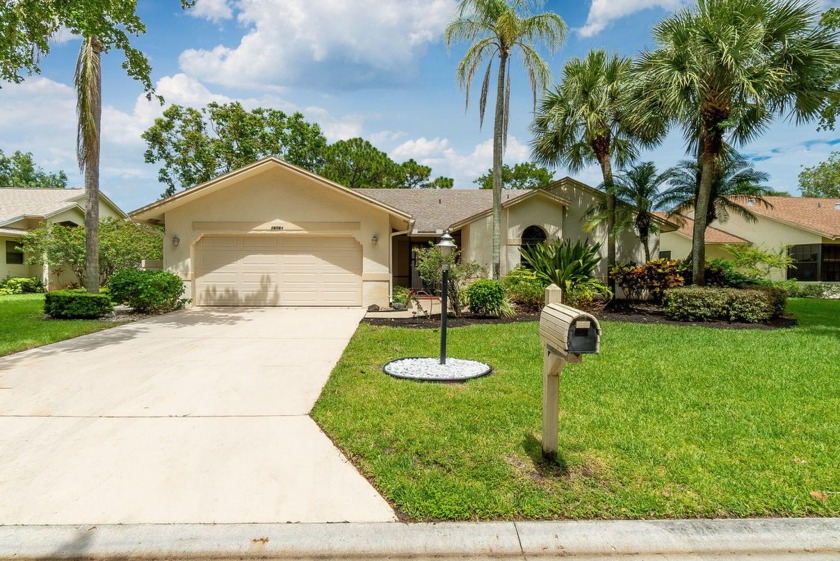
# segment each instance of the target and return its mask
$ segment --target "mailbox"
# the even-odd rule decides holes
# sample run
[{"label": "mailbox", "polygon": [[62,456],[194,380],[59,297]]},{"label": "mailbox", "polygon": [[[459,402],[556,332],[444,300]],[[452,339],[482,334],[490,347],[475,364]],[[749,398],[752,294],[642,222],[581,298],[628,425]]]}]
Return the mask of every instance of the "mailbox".
[{"label": "mailbox", "polygon": [[592,315],[562,304],[548,304],[542,311],[540,321],[540,334],[542,342],[552,353],[560,356],[590,354],[595,354],[599,353],[601,329],[597,319]]},{"label": "mailbox", "polygon": [[[543,346],[543,414],[542,447],[544,457],[550,460],[556,459],[558,447],[559,377],[566,364],[570,362],[579,362],[582,354],[598,354],[600,346],[600,325],[594,316],[566,305],[549,303],[542,311],[540,319],[540,335]],[[547,301],[549,294],[550,288],[547,292]]]}]

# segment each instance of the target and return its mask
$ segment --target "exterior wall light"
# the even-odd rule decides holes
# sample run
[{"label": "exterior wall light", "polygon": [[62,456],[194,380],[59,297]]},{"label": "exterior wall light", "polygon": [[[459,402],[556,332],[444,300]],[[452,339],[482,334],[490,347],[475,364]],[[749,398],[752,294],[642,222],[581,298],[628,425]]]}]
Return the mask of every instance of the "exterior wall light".
[{"label": "exterior wall light", "polygon": [[379,239],[378,234],[374,233],[371,239],[372,243],[374,246],[377,245]]},{"label": "exterior wall light", "polygon": [[172,239],[172,243],[173,247],[178,247],[181,241],[178,235],[174,235]]}]

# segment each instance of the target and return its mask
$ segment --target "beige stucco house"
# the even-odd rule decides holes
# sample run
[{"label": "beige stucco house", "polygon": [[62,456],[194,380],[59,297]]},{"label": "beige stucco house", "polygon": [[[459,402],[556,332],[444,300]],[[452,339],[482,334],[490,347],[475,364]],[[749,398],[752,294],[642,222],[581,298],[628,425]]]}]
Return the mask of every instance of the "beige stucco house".
[{"label": "beige stucco house", "polygon": [[[773,273],[772,280],[795,279],[805,282],[840,282],[840,199],[768,196],[763,198],[769,205],[765,205],[753,198],[743,196],[730,199],[748,210],[757,218],[754,222],[731,212],[725,220],[717,220],[707,231],[707,258],[719,257],[726,258],[731,256],[723,249],[723,244],[748,243],[769,250],[787,248],[794,260],[794,268]],[[690,253],[693,222],[688,219],[681,229],[661,235],[661,251],[670,252],[674,258],[682,258]]]},{"label": "beige stucco house", "polygon": [[[490,266],[492,193],[488,190],[349,189],[276,158],[268,158],[139,209],[129,214],[135,221],[165,225],[164,268],[180,275],[194,305],[265,306],[350,306],[389,305],[392,286],[422,287],[413,262],[413,248],[437,241],[446,230],[451,232],[464,258]],[[589,205],[600,195],[598,191],[567,177],[539,190],[506,190],[503,196],[503,274],[520,264],[520,246],[548,239],[566,238],[605,241],[604,229],[584,233],[582,218]],[[619,238],[620,260],[642,261],[643,251],[634,233],[625,231]],[[663,220],[664,230],[676,228]]]},{"label": "beige stucco house", "polygon": [[[36,277],[41,279],[45,286],[52,288],[64,286],[77,280],[71,271],[63,271],[59,275],[51,274],[48,265],[27,265],[25,257],[19,248],[22,236],[28,231],[52,224],[59,224],[73,226],[84,226],[85,189],[72,189],[14,188],[0,188],[0,239],[4,252],[4,258],[0,263],[0,279],[11,277]],[[110,199],[101,193],[99,214],[101,219],[112,217],[122,219],[128,218]]]}]

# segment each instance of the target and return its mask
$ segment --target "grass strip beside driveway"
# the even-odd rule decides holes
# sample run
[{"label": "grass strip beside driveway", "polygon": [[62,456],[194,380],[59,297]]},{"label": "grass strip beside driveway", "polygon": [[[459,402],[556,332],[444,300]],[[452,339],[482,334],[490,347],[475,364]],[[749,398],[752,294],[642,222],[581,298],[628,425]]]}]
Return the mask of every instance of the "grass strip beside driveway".
[{"label": "grass strip beside driveway", "polygon": [[840,435],[840,301],[792,300],[788,308],[800,321],[799,327],[770,331],[604,322],[601,355],[567,367],[561,379],[559,462],[551,465],[541,460],[541,360],[537,323],[519,323],[450,329],[450,356],[485,361],[496,367],[494,375],[464,384],[446,385],[396,380],[379,370],[391,358],[436,355],[439,331],[361,325],[314,409],[314,417],[351,460],[406,517],[415,520],[599,518],[612,519],[840,515],[840,470],[836,469]]},{"label": "grass strip beside driveway", "polygon": [[60,320],[44,319],[44,294],[25,294],[0,296],[0,356],[5,355],[83,335],[118,325],[117,323],[92,320]]}]

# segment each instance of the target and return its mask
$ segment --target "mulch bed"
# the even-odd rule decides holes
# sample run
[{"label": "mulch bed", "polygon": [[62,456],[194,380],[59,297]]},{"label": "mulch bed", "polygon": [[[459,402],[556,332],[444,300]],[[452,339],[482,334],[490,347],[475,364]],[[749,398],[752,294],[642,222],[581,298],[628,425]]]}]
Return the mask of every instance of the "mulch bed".
[{"label": "mulch bed", "polygon": [[[448,321],[448,327],[453,328],[473,325],[504,324],[518,322],[530,322],[539,321],[539,313],[523,313],[511,318],[503,318],[476,316],[465,314],[460,318],[456,318],[450,314]],[[425,329],[440,328],[440,314],[436,314],[429,317],[418,315],[417,317],[405,318],[365,318],[362,322],[374,325]]]},{"label": "mulch bed", "polygon": [[[794,327],[798,322],[792,317],[781,317],[764,324],[716,321],[704,322],[684,322],[672,320],[665,317],[663,309],[649,302],[642,302],[617,300],[610,303],[607,309],[592,313],[600,320],[627,322],[631,323],[710,327],[722,329],[747,329],[770,330]],[[450,315],[447,327],[462,327],[472,325],[499,324],[539,321],[539,313],[521,313],[512,318],[497,318],[477,316],[466,314],[459,318]],[[372,325],[427,329],[440,328],[440,314],[429,317],[421,316],[410,318],[367,318],[362,321]]]}]

